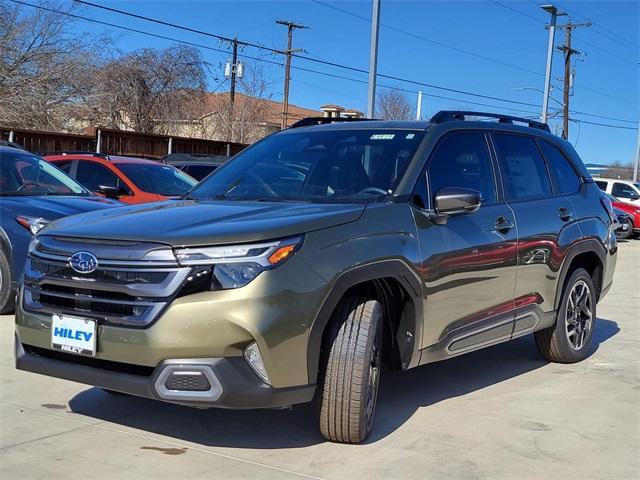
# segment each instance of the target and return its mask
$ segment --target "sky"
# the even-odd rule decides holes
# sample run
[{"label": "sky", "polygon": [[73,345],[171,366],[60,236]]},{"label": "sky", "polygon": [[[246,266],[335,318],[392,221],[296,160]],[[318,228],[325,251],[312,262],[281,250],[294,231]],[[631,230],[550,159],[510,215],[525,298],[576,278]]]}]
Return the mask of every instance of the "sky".
[{"label": "sky", "polygon": [[[442,108],[486,111],[533,117],[540,113],[548,37],[545,25],[550,16],[533,0],[438,1],[434,0],[381,0],[378,74],[396,79],[378,77],[378,88],[400,88],[414,104],[419,90],[423,91],[423,117],[427,118]],[[632,162],[636,153],[640,112],[640,1],[562,1],[553,4],[569,15],[558,18],[558,24],[592,22],[592,26],[574,29],[572,47],[581,53],[574,56],[575,73],[570,108],[578,113],[571,117],[586,122],[609,124],[627,128],[616,128],[571,122],[570,139],[585,163]],[[294,48],[303,48],[309,58],[368,71],[372,1],[298,0],[294,1],[142,0],[89,0],[95,3],[188,27],[278,49],[286,47],[286,28],[275,23],[276,18],[294,21],[310,27],[294,32]],[[289,103],[313,109],[331,103],[366,111],[367,77],[365,73],[294,57]],[[212,66],[208,86],[209,90],[228,91],[223,72],[224,64],[230,56],[227,45],[213,38],[86,6],[74,4],[74,12],[80,15],[185,41],[210,46],[224,52],[201,49],[202,55]],[[248,68],[259,66],[269,82],[269,92],[274,100],[281,101],[284,72],[283,57],[245,46],[240,52]],[[117,47],[124,51],[170,46],[170,41],[81,21],[77,28],[112,34]],[[553,57],[551,113],[560,108],[564,70],[562,53],[556,50]],[[512,103],[445,90],[449,89],[524,103]],[[556,32],[556,47],[564,42],[564,30]],[[550,121],[552,129],[560,126],[559,116]]]}]

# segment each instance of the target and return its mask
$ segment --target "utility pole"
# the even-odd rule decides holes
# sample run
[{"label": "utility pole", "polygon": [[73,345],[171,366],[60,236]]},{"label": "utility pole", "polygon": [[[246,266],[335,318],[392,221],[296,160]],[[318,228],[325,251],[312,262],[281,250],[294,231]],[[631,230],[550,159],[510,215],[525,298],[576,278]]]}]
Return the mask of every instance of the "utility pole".
[{"label": "utility pole", "polygon": [[564,53],[564,75],[563,98],[563,123],[562,138],[567,140],[569,136],[569,105],[570,91],[573,86],[573,76],[571,70],[571,59],[572,55],[581,53],[579,51],[572,48],[571,43],[572,32],[575,28],[591,26],[591,23],[575,24],[569,22],[562,27],[565,31],[565,44],[557,48]]},{"label": "utility pole", "polygon": [[545,80],[541,118],[542,123],[547,123],[548,113],[548,106],[551,89],[551,78],[553,54],[555,37],[555,33],[557,16],[567,15],[563,12],[559,12],[557,8],[553,5],[548,4],[546,5],[541,5],[541,8],[551,14],[551,18],[549,26],[549,34],[547,54],[546,63]]},{"label": "utility pole", "polygon": [[237,70],[237,59],[238,43],[237,36],[234,36],[232,44],[232,60],[229,73],[231,81],[230,82],[230,102],[233,110],[233,106],[235,99],[236,82]]},{"label": "utility pole", "polygon": [[233,40],[231,40],[232,50],[232,60],[227,62],[225,65],[225,78],[230,79],[230,88],[229,97],[230,101],[229,108],[229,112],[227,142],[231,141],[233,134],[234,112],[234,107],[236,88],[236,84],[237,78],[242,78],[243,68],[242,64],[238,60],[238,47],[240,42],[237,40],[237,36],[234,36]]},{"label": "utility pole", "polygon": [[285,52],[286,58],[284,89],[283,102],[282,123],[281,125],[282,129],[287,128],[288,124],[289,90],[290,86],[290,76],[291,62],[293,54],[304,50],[300,49],[292,49],[293,30],[298,29],[304,29],[309,28],[304,25],[284,20],[276,20],[276,23],[287,27],[288,31],[287,42],[287,48]]},{"label": "utility pole", "polygon": [[417,105],[416,112],[416,120],[420,120],[422,115],[422,105],[423,93],[422,91],[418,91]]},{"label": "utility pole", "polygon": [[372,0],[372,26],[370,44],[370,60],[369,65],[368,88],[367,117],[370,118],[374,118],[375,112],[375,94],[376,88],[377,66],[378,45],[379,35],[380,5],[380,0]]},{"label": "utility pole", "polygon": [[638,171],[640,164],[640,124],[638,127],[638,131],[636,149],[635,159],[634,166],[633,181],[636,182],[638,181]]}]

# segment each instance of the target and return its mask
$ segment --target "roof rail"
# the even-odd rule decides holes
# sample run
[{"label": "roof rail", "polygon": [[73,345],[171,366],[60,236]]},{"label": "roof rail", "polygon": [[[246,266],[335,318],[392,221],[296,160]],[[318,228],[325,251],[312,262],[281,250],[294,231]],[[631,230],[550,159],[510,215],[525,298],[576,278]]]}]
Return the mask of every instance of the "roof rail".
[{"label": "roof rail", "polygon": [[88,151],[52,151],[48,152],[38,153],[42,156],[57,155],[89,155],[105,159],[110,160],[109,155],[103,153],[99,153]]},{"label": "roof rail", "polygon": [[378,119],[363,118],[343,117],[306,117],[294,123],[289,127],[290,129],[308,126],[329,124],[334,123],[342,122],[363,121],[373,121]]},{"label": "roof rail", "polygon": [[440,111],[431,118],[430,122],[436,124],[442,123],[455,120],[460,120],[465,121],[467,117],[481,117],[498,119],[498,123],[514,124],[514,122],[524,123],[531,128],[535,128],[543,131],[550,132],[549,126],[545,123],[530,119],[499,114],[482,112],[466,111]]}]

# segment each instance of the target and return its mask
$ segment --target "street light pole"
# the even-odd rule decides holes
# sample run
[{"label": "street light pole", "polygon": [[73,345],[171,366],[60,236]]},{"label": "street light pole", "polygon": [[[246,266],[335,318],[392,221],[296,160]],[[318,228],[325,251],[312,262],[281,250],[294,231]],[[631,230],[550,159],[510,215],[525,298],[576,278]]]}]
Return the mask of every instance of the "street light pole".
[{"label": "street light pole", "polygon": [[547,56],[546,65],[545,80],[541,118],[542,123],[547,123],[548,113],[548,106],[551,87],[551,79],[552,65],[554,46],[556,22],[557,16],[566,15],[564,12],[559,12],[555,6],[551,5],[541,5],[541,8],[551,14],[551,18],[549,28],[549,34]]},{"label": "street light pole", "polygon": [[378,44],[379,34],[380,4],[380,0],[373,0],[372,21],[372,25],[370,45],[370,60],[369,65],[368,88],[367,117],[370,118],[374,118],[375,112],[375,93],[376,87],[377,65]]},{"label": "street light pole", "polygon": [[640,163],[640,124],[638,127],[638,131],[636,148],[636,152],[634,166],[633,181],[636,182],[638,181],[638,171]]}]

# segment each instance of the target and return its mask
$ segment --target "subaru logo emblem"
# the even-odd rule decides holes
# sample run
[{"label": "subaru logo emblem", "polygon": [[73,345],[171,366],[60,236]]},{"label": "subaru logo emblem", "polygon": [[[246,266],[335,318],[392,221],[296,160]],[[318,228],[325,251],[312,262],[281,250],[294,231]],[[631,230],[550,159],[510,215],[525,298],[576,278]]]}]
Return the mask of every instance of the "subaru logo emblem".
[{"label": "subaru logo emblem", "polygon": [[98,261],[95,255],[89,252],[84,251],[80,251],[73,254],[70,258],[69,264],[72,269],[76,272],[86,274],[94,272],[98,266]]}]

